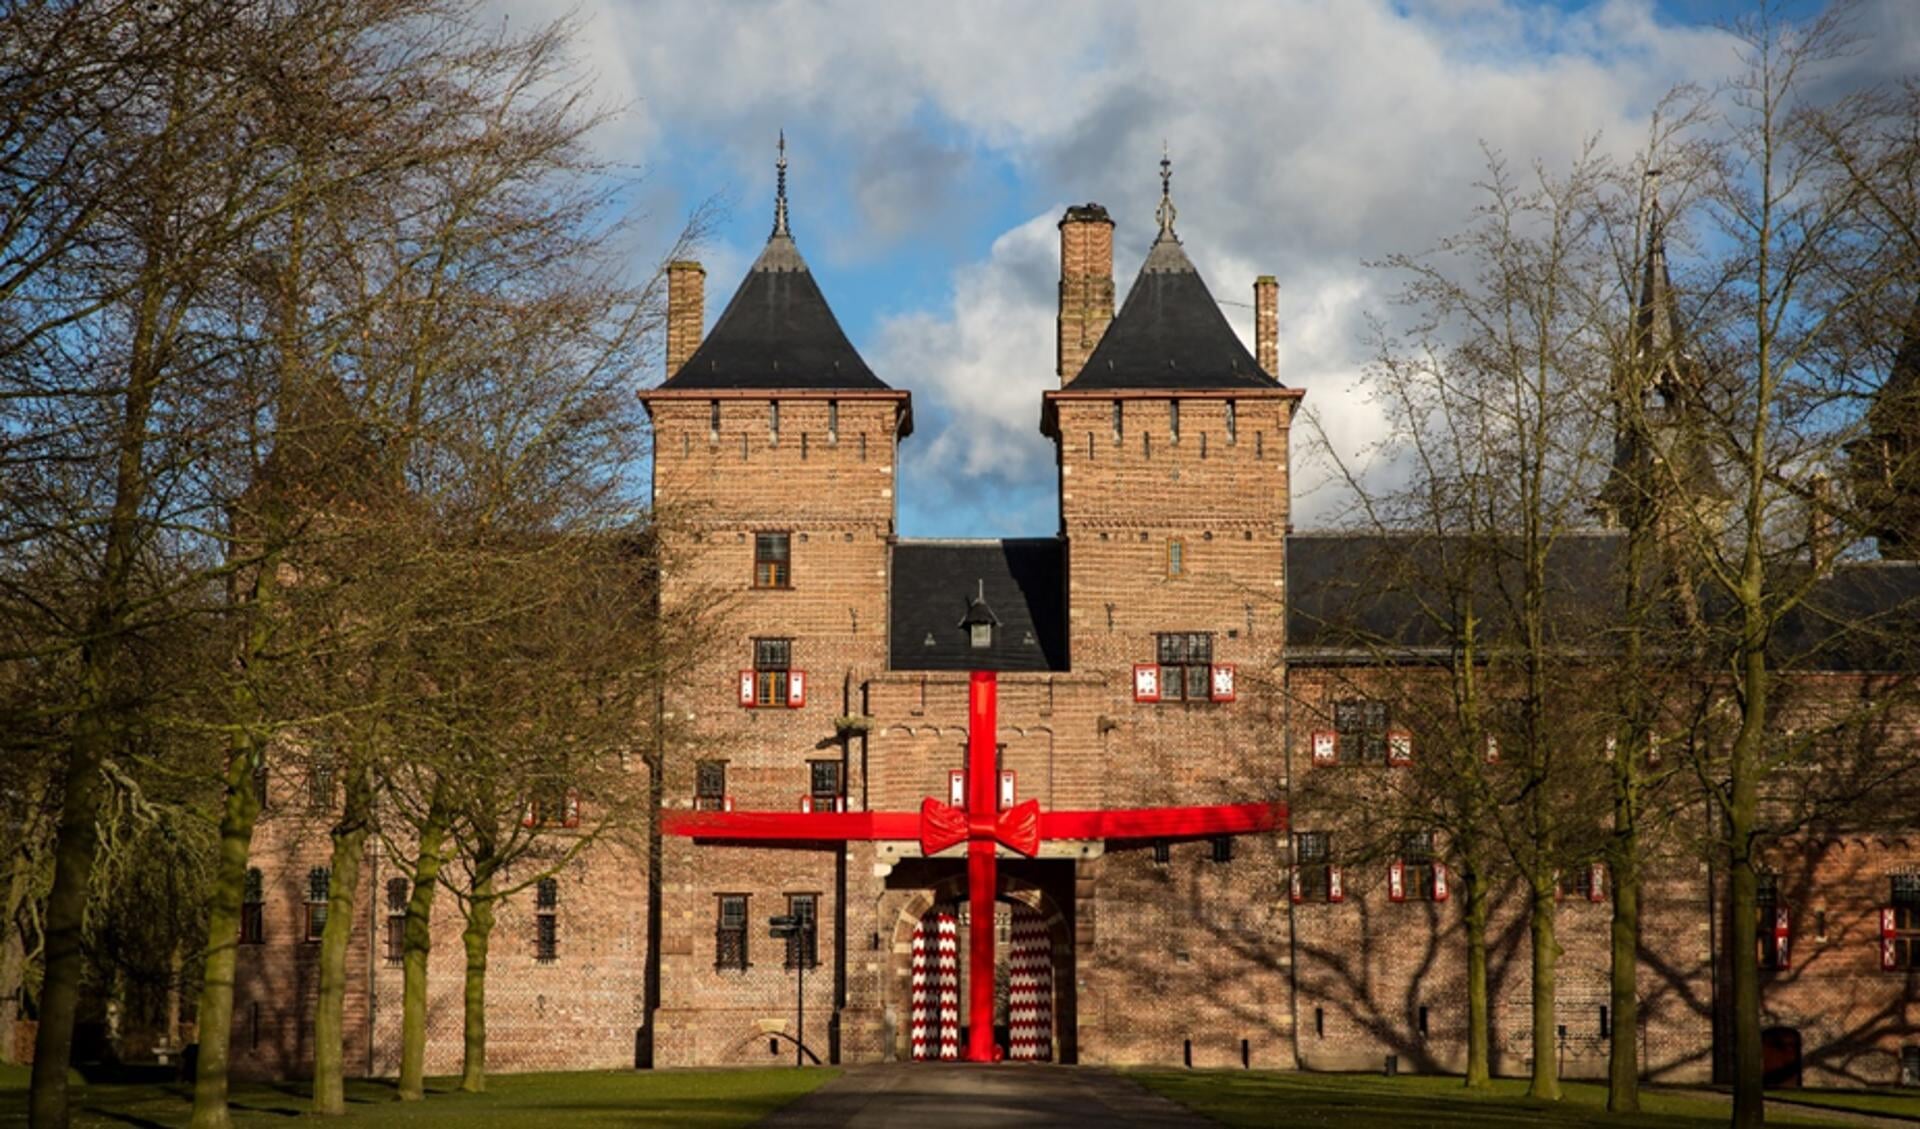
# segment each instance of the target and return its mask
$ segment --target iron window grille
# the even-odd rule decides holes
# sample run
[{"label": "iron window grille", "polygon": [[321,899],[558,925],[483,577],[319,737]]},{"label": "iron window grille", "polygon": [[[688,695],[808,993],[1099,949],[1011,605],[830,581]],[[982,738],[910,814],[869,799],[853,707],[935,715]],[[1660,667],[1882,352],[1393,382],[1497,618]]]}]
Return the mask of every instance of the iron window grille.
[{"label": "iron window grille", "polygon": [[1433,901],[1436,893],[1435,870],[1436,866],[1434,833],[1429,830],[1403,833],[1400,838],[1400,850],[1404,887],[1408,898]]},{"label": "iron window grille", "polygon": [[1389,711],[1384,701],[1369,699],[1347,699],[1335,703],[1334,720],[1341,760],[1356,763],[1385,764],[1388,756]]},{"label": "iron window grille", "polygon": [[1331,900],[1331,846],[1330,833],[1322,831],[1296,832],[1294,839],[1295,863],[1300,887],[1300,900],[1323,902]]},{"label": "iron window grille", "polygon": [[791,534],[784,532],[755,533],[755,559],[754,588],[790,588],[790,562]]},{"label": "iron window grille", "polygon": [[842,792],[840,762],[836,760],[809,761],[810,788],[809,792],[812,810],[816,812],[831,812],[837,810]]},{"label": "iron window grille", "polygon": [[305,940],[310,943],[317,943],[322,939],[328,915],[328,903],[330,879],[330,869],[323,867],[316,867],[309,870],[307,898],[305,905]]},{"label": "iron window grille", "polygon": [[787,638],[762,638],[754,640],[755,676],[755,705],[762,707],[785,707],[788,703],[788,685],[791,660],[792,640]]},{"label": "iron window grille", "polygon": [[804,965],[810,969],[818,966],[817,911],[818,894],[788,894],[787,899],[787,913],[802,922],[802,928],[785,939],[785,968],[792,970]]},{"label": "iron window grille", "polygon": [[308,805],[312,810],[321,811],[331,809],[333,802],[336,770],[333,763],[326,759],[315,759],[310,765],[309,780]]},{"label": "iron window grille", "polygon": [[558,886],[557,879],[550,877],[538,880],[535,890],[535,959],[541,963],[552,963],[557,960],[558,930],[557,926]]},{"label": "iron window grille", "polygon": [[387,881],[385,891],[386,908],[387,912],[385,958],[388,966],[399,966],[404,962],[406,913],[409,897],[409,883],[404,877],[394,877]]},{"label": "iron window grille", "polygon": [[696,766],[694,809],[698,811],[722,811],[725,807],[726,783],[726,761],[699,761]]},{"label": "iron window grille", "polygon": [[262,871],[257,868],[249,868],[246,874],[240,918],[239,942],[243,944],[259,944],[264,942],[264,881]]},{"label": "iron window grille", "polygon": [[748,896],[743,894],[727,894],[718,896],[716,931],[715,966],[717,970],[733,969],[744,970],[748,968],[748,937],[747,930]]},{"label": "iron window grille", "polygon": [[1212,634],[1203,632],[1163,633],[1158,635],[1159,695],[1162,700],[1211,701]]}]

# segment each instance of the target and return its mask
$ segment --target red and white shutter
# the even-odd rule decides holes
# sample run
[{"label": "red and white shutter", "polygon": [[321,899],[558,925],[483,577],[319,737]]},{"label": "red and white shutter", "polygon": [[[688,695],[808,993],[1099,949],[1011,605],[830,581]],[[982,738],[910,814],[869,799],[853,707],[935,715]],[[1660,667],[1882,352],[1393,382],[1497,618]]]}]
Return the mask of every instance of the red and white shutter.
[{"label": "red and white shutter", "polygon": [[811,795],[807,794],[803,794],[800,798],[800,811],[804,814],[811,814],[813,810],[813,803]]},{"label": "red and white shutter", "polygon": [[805,706],[805,698],[806,676],[804,670],[790,670],[788,676],[787,699],[786,704],[788,708],[801,708]]},{"label": "red and white shutter", "polygon": [[1230,702],[1235,700],[1235,667],[1229,664],[1213,665],[1211,671],[1211,700],[1217,702]]},{"label": "red and white shutter", "polygon": [[1338,865],[1328,865],[1328,898],[1329,902],[1339,903],[1344,901],[1344,894],[1341,870]]},{"label": "red and white shutter", "polygon": [[570,828],[577,828],[580,824],[580,801],[578,792],[570,789],[566,793],[564,803],[564,811],[563,826]]},{"label": "red and white shutter", "polygon": [[1328,730],[1314,731],[1311,737],[1312,747],[1312,762],[1317,766],[1329,766],[1337,763],[1338,736],[1336,732]]},{"label": "red and white shutter", "polygon": [[1485,753],[1485,764],[1494,765],[1500,763],[1500,749],[1498,737],[1489,733],[1486,738]]},{"label": "red and white shutter", "polygon": [[966,802],[965,777],[964,770],[949,770],[949,803],[957,807],[964,806]]},{"label": "red and white shutter", "polygon": [[1396,859],[1390,863],[1388,893],[1391,902],[1405,902],[1405,868],[1402,860]]},{"label": "red and white shutter", "polygon": [[1156,664],[1135,664],[1133,674],[1134,698],[1135,702],[1157,702],[1161,700],[1159,668]]},{"label": "red and white shutter", "polygon": [[754,670],[742,670],[740,674],[739,689],[739,705],[750,709],[756,705],[756,675]]},{"label": "red and white shutter", "polygon": [[733,799],[730,794],[724,794],[722,798],[722,806],[721,810],[725,812],[730,812],[734,810]]},{"label": "red and white shutter", "polygon": [[1776,906],[1773,925],[1773,935],[1776,957],[1776,968],[1790,968],[1791,918],[1790,909],[1784,905]]},{"label": "red and white shutter", "polygon": [[533,828],[539,824],[539,813],[535,802],[530,799],[524,802],[521,824],[522,828]]},{"label": "red and white shutter", "polygon": [[1292,903],[1299,904],[1304,901],[1302,880],[1300,867],[1296,864],[1291,870],[1290,885],[1290,899]]},{"label": "red and white shutter", "polygon": [[1410,732],[1403,730],[1392,730],[1388,735],[1387,761],[1390,766],[1401,767],[1410,766],[1413,762],[1413,738]]},{"label": "red and white shutter", "polygon": [[1894,907],[1889,906],[1880,908],[1881,960],[1882,971],[1894,971],[1898,969],[1897,947],[1896,912]]},{"label": "red and white shutter", "polygon": [[1447,870],[1444,864],[1436,861],[1433,865],[1433,900],[1437,902],[1444,902],[1448,900],[1450,895]]},{"label": "red and white shutter", "polygon": [[1016,786],[1016,773],[1012,770],[1004,770],[1000,773],[999,788],[999,808],[1004,811],[1012,808],[1015,804]]},{"label": "red and white shutter", "polygon": [[1605,897],[1604,887],[1605,867],[1602,862],[1596,861],[1590,864],[1589,879],[1589,900],[1596,903],[1604,901]]}]

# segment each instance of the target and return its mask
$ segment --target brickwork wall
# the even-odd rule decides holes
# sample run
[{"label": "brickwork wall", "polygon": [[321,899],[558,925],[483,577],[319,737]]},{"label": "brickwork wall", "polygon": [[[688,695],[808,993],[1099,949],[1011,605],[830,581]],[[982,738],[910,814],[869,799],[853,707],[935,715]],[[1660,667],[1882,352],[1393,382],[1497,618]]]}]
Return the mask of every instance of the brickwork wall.
[{"label": "brickwork wall", "polygon": [[[830,435],[827,397],[781,398],[777,442],[766,398],[724,399],[717,433],[706,400],[655,404],[655,498],[674,530],[666,546],[670,571],[662,596],[669,604],[710,606],[716,621],[713,652],[673,694],[667,708],[686,735],[670,756],[664,780],[668,808],[691,808],[697,759],[725,760],[729,795],[739,810],[796,810],[810,785],[809,761],[840,760],[850,796],[861,795],[856,742],[839,739],[836,718],[866,713],[861,687],[887,660],[887,554],[894,533],[895,400],[837,399],[837,430]],[[664,843],[666,878],[661,960],[663,993],[657,1060],[660,1064],[759,1063],[792,1057],[796,979],[766,928],[767,917],[786,912],[788,894],[818,895],[820,967],[807,980],[808,1044],[824,1061],[834,1000],[832,965],[839,902],[836,848],[748,848],[710,845],[670,838]],[[792,668],[805,671],[809,684],[804,708],[741,708],[738,697],[739,672],[752,667],[755,637],[792,638]],[[750,967],[742,970],[714,967],[719,894],[747,894]],[[784,532],[790,535],[791,584],[782,590],[753,588],[755,532]],[[846,900],[845,913],[872,904],[864,895]],[[859,882],[873,881],[870,861]]]}]

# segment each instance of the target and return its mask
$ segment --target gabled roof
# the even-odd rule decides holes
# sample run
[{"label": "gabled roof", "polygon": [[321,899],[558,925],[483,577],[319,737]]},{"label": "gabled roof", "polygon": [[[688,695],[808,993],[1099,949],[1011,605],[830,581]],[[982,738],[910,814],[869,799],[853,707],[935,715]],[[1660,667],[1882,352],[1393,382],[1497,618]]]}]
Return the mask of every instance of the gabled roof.
[{"label": "gabled roof", "polygon": [[1173,230],[1174,212],[1169,189],[1170,163],[1162,159],[1163,196],[1159,212],[1160,230],[1121,308],[1081,370],[1067,385],[1072,390],[1189,389],[1204,390],[1280,388],[1279,382],[1263,370],[1225,318]]},{"label": "gabled roof", "polygon": [[708,335],[680,369],[661,385],[662,389],[693,390],[722,389],[887,390],[847,338],[789,234],[775,232]]},{"label": "gabled roof", "polygon": [[[892,550],[889,639],[891,670],[1065,671],[1066,666],[1064,547],[1059,539],[1019,539],[1002,541],[902,540]],[[990,647],[973,648],[970,627],[975,623],[992,624]]]}]

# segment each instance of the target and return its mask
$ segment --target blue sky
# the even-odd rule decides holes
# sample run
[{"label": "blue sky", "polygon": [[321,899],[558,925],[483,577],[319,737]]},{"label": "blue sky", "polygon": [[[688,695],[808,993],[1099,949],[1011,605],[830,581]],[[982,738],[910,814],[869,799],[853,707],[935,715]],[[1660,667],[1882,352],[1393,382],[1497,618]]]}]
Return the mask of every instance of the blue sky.
[{"label": "blue sky", "polygon": [[[1712,84],[1738,66],[1724,23],[1752,5],[1704,0],[1613,0],[1534,4],[1495,0],[1220,0],[1191,6],[1141,0],[1077,3],[646,2],[633,0],[498,0],[512,19],[579,13],[582,59],[603,98],[623,109],[600,139],[607,156],[643,170],[642,201],[663,243],[693,206],[717,197],[725,211],[699,255],[708,266],[708,316],[722,309],[770,228],[775,133],[788,132],[793,232],[848,334],[884,381],[913,392],[917,426],[900,460],[900,526],[906,536],[1048,535],[1056,529],[1051,448],[1037,432],[1040,391],[1052,386],[1056,221],[1065,204],[1098,200],[1116,216],[1116,274],[1123,292],[1151,237],[1161,144],[1171,147],[1181,235],[1231,321],[1250,335],[1252,278],[1270,272],[1281,280],[1281,381],[1303,387],[1329,444],[1352,457],[1381,430],[1357,378],[1366,361],[1365,318],[1387,313],[1393,280],[1364,264],[1396,251],[1417,251],[1469,220],[1484,142],[1519,162],[1564,160],[1588,136],[1622,155],[1632,152],[1651,104],[1678,82]],[[1851,76],[1920,74],[1920,2],[1871,0],[1855,14],[1861,50],[1838,66]],[[1302,529],[1336,520],[1345,499],[1330,479],[1327,452],[1296,429],[1295,518]],[[1819,8],[1801,0],[1783,5],[1790,16]]]}]

